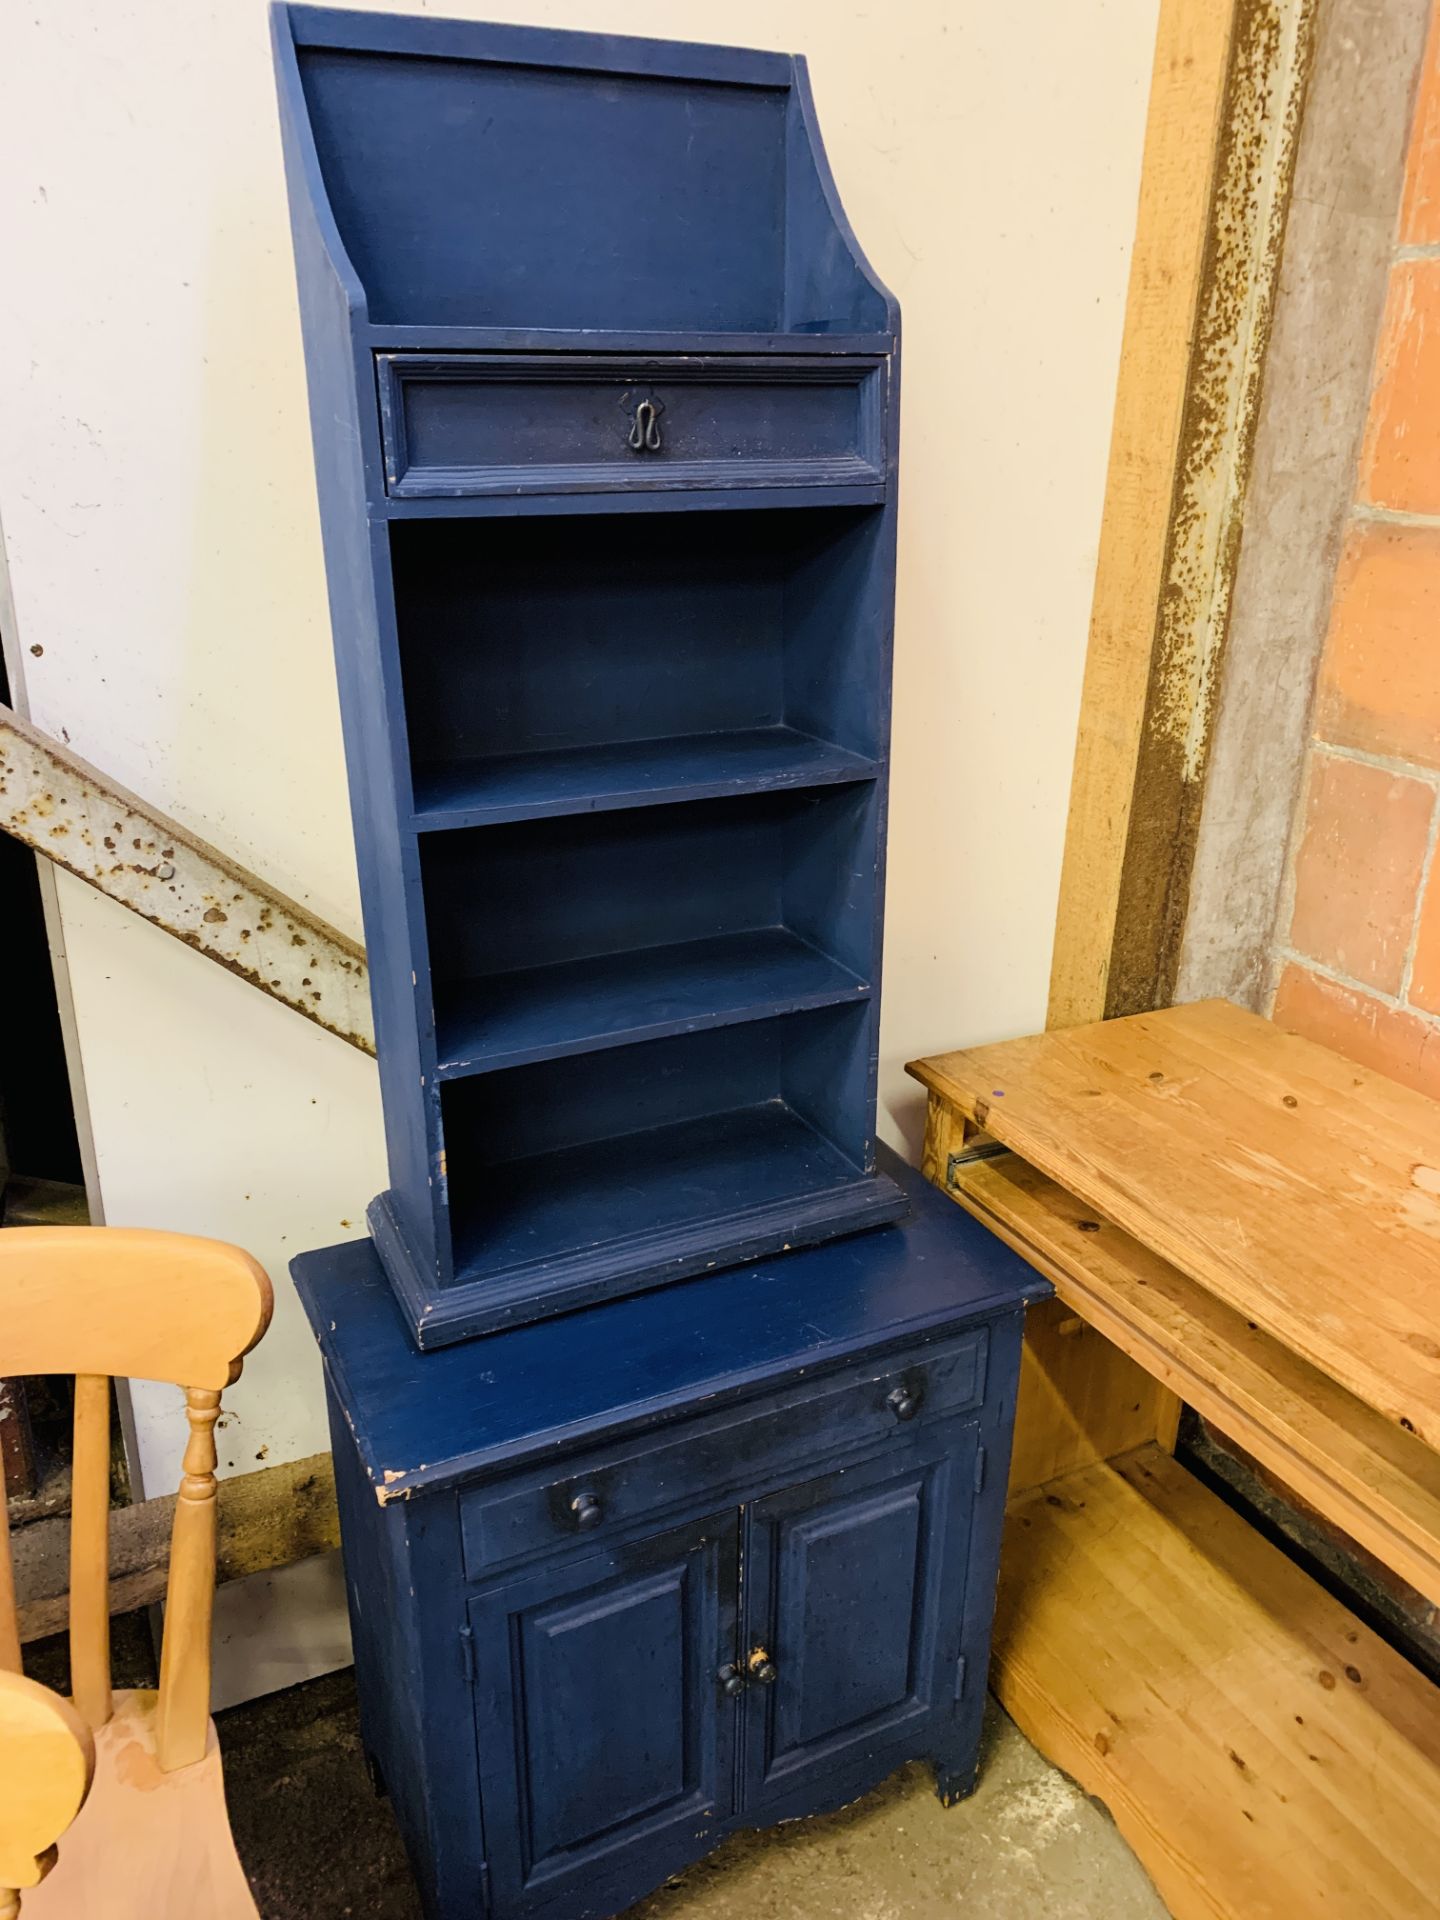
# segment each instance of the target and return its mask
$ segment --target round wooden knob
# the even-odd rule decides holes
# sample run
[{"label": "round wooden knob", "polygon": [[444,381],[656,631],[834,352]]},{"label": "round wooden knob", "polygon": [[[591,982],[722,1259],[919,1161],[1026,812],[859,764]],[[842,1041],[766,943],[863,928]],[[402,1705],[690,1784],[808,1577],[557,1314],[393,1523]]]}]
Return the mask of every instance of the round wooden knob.
[{"label": "round wooden knob", "polygon": [[745,1690],[745,1679],[738,1665],[732,1662],[723,1666],[718,1670],[717,1677],[723,1694],[728,1698],[735,1698]]},{"label": "round wooden knob", "polygon": [[575,1516],[578,1527],[584,1530],[591,1530],[600,1525],[604,1518],[604,1509],[598,1498],[590,1491],[578,1493],[571,1502],[571,1509]]}]

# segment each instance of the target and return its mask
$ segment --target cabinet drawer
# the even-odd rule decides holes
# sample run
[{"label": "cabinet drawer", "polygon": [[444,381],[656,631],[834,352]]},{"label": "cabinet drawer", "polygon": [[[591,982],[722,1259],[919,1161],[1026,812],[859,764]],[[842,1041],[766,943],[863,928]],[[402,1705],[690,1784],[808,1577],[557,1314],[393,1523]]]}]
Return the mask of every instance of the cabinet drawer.
[{"label": "cabinet drawer", "polygon": [[884,476],[883,399],[886,361],[878,357],[714,356],[640,360],[603,356],[546,356],[381,354],[377,359],[387,490],[395,498],[606,490],[805,485],[878,485]]},{"label": "cabinet drawer", "polygon": [[878,1362],[816,1384],[805,1396],[759,1410],[752,1406],[663,1440],[647,1438],[602,1451],[557,1478],[531,1475],[502,1489],[487,1486],[461,1496],[461,1515],[466,1573],[472,1579],[517,1559],[565,1543],[599,1541],[648,1514],[719,1489],[741,1493],[796,1465],[807,1472],[827,1453],[922,1429],[932,1418],[976,1408],[984,1401],[989,1331],[981,1328],[920,1351],[909,1361]]}]

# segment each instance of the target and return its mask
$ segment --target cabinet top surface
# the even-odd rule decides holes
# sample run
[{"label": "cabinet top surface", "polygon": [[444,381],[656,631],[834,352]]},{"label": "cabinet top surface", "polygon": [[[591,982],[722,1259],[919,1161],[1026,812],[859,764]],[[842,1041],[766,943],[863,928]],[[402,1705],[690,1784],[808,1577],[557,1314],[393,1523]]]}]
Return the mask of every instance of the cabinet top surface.
[{"label": "cabinet top surface", "polygon": [[1050,1291],[1047,1282],[883,1147],[883,1167],[906,1189],[912,1210],[905,1221],[423,1355],[412,1345],[371,1242],[353,1241],[298,1257],[291,1269],[369,1475],[383,1501],[518,1463],[563,1443],[597,1439],[677,1411],[699,1412],[846,1359],[1016,1309]]},{"label": "cabinet top surface", "polygon": [[1432,1100],[1223,1001],[1210,1001],[943,1055],[911,1065],[916,1078],[1034,1166],[1381,1412],[1440,1447],[1440,1295],[1435,1284],[1440,1225],[1440,1107]]}]

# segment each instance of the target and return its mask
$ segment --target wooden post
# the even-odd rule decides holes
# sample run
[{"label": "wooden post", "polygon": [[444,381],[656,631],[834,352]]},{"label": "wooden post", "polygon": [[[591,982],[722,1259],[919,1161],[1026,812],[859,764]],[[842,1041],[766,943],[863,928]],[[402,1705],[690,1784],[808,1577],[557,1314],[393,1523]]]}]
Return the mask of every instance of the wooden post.
[{"label": "wooden post", "polygon": [[[1161,0],[1142,172],[1053,953],[1047,1025],[1066,1027],[1166,1004],[1173,998],[1257,414],[1313,36],[1317,0]],[[1049,1393],[1038,1392],[1042,1355],[1030,1355],[1027,1421],[1037,1430],[1069,1381],[1079,1405],[1091,1396],[1089,1341],[1052,1344],[1045,1369]],[[1017,1458],[1064,1453],[1064,1421],[1017,1437]],[[1173,1449],[1182,1404],[1174,1394],[1152,1389],[1158,1442]],[[1101,1457],[1128,1444],[1131,1426],[1118,1401],[1112,1432],[1095,1431]]]},{"label": "wooden post", "polygon": [[74,1386],[74,1439],[72,1475],[70,1656],[72,1694],[77,1710],[93,1730],[103,1727],[111,1717],[110,1632],[108,1599],[110,1438],[110,1379],[103,1374],[76,1374]]},{"label": "wooden post", "polygon": [[215,1426],[220,1407],[220,1392],[204,1389],[186,1389],[189,1431],[173,1531],[162,1654],[157,1727],[157,1753],[162,1771],[172,1771],[200,1760],[206,1751],[210,1716],[211,1634],[214,1595],[217,1501]]},{"label": "wooden post", "polygon": [[1048,1025],[1067,1026],[1167,1004],[1173,992],[1225,639],[1261,382],[1312,44],[1316,0],[1162,0],[1055,936]]}]

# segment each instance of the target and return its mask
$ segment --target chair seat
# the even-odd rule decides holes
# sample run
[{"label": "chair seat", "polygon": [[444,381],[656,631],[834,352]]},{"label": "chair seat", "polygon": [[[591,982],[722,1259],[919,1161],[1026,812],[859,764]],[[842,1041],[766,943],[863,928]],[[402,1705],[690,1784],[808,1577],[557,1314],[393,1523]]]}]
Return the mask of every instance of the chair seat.
[{"label": "chair seat", "polygon": [[232,1839],[226,1806],[220,1749],[212,1721],[204,1758],[169,1775],[160,1771],[155,1754],[155,1691],[115,1692],[113,1717],[95,1736],[96,1769],[90,1794],[72,1826],[62,1835],[56,1867],[39,1886],[24,1893],[23,1920],[155,1920],[171,1915],[205,1916],[205,1920],[260,1920]]}]

